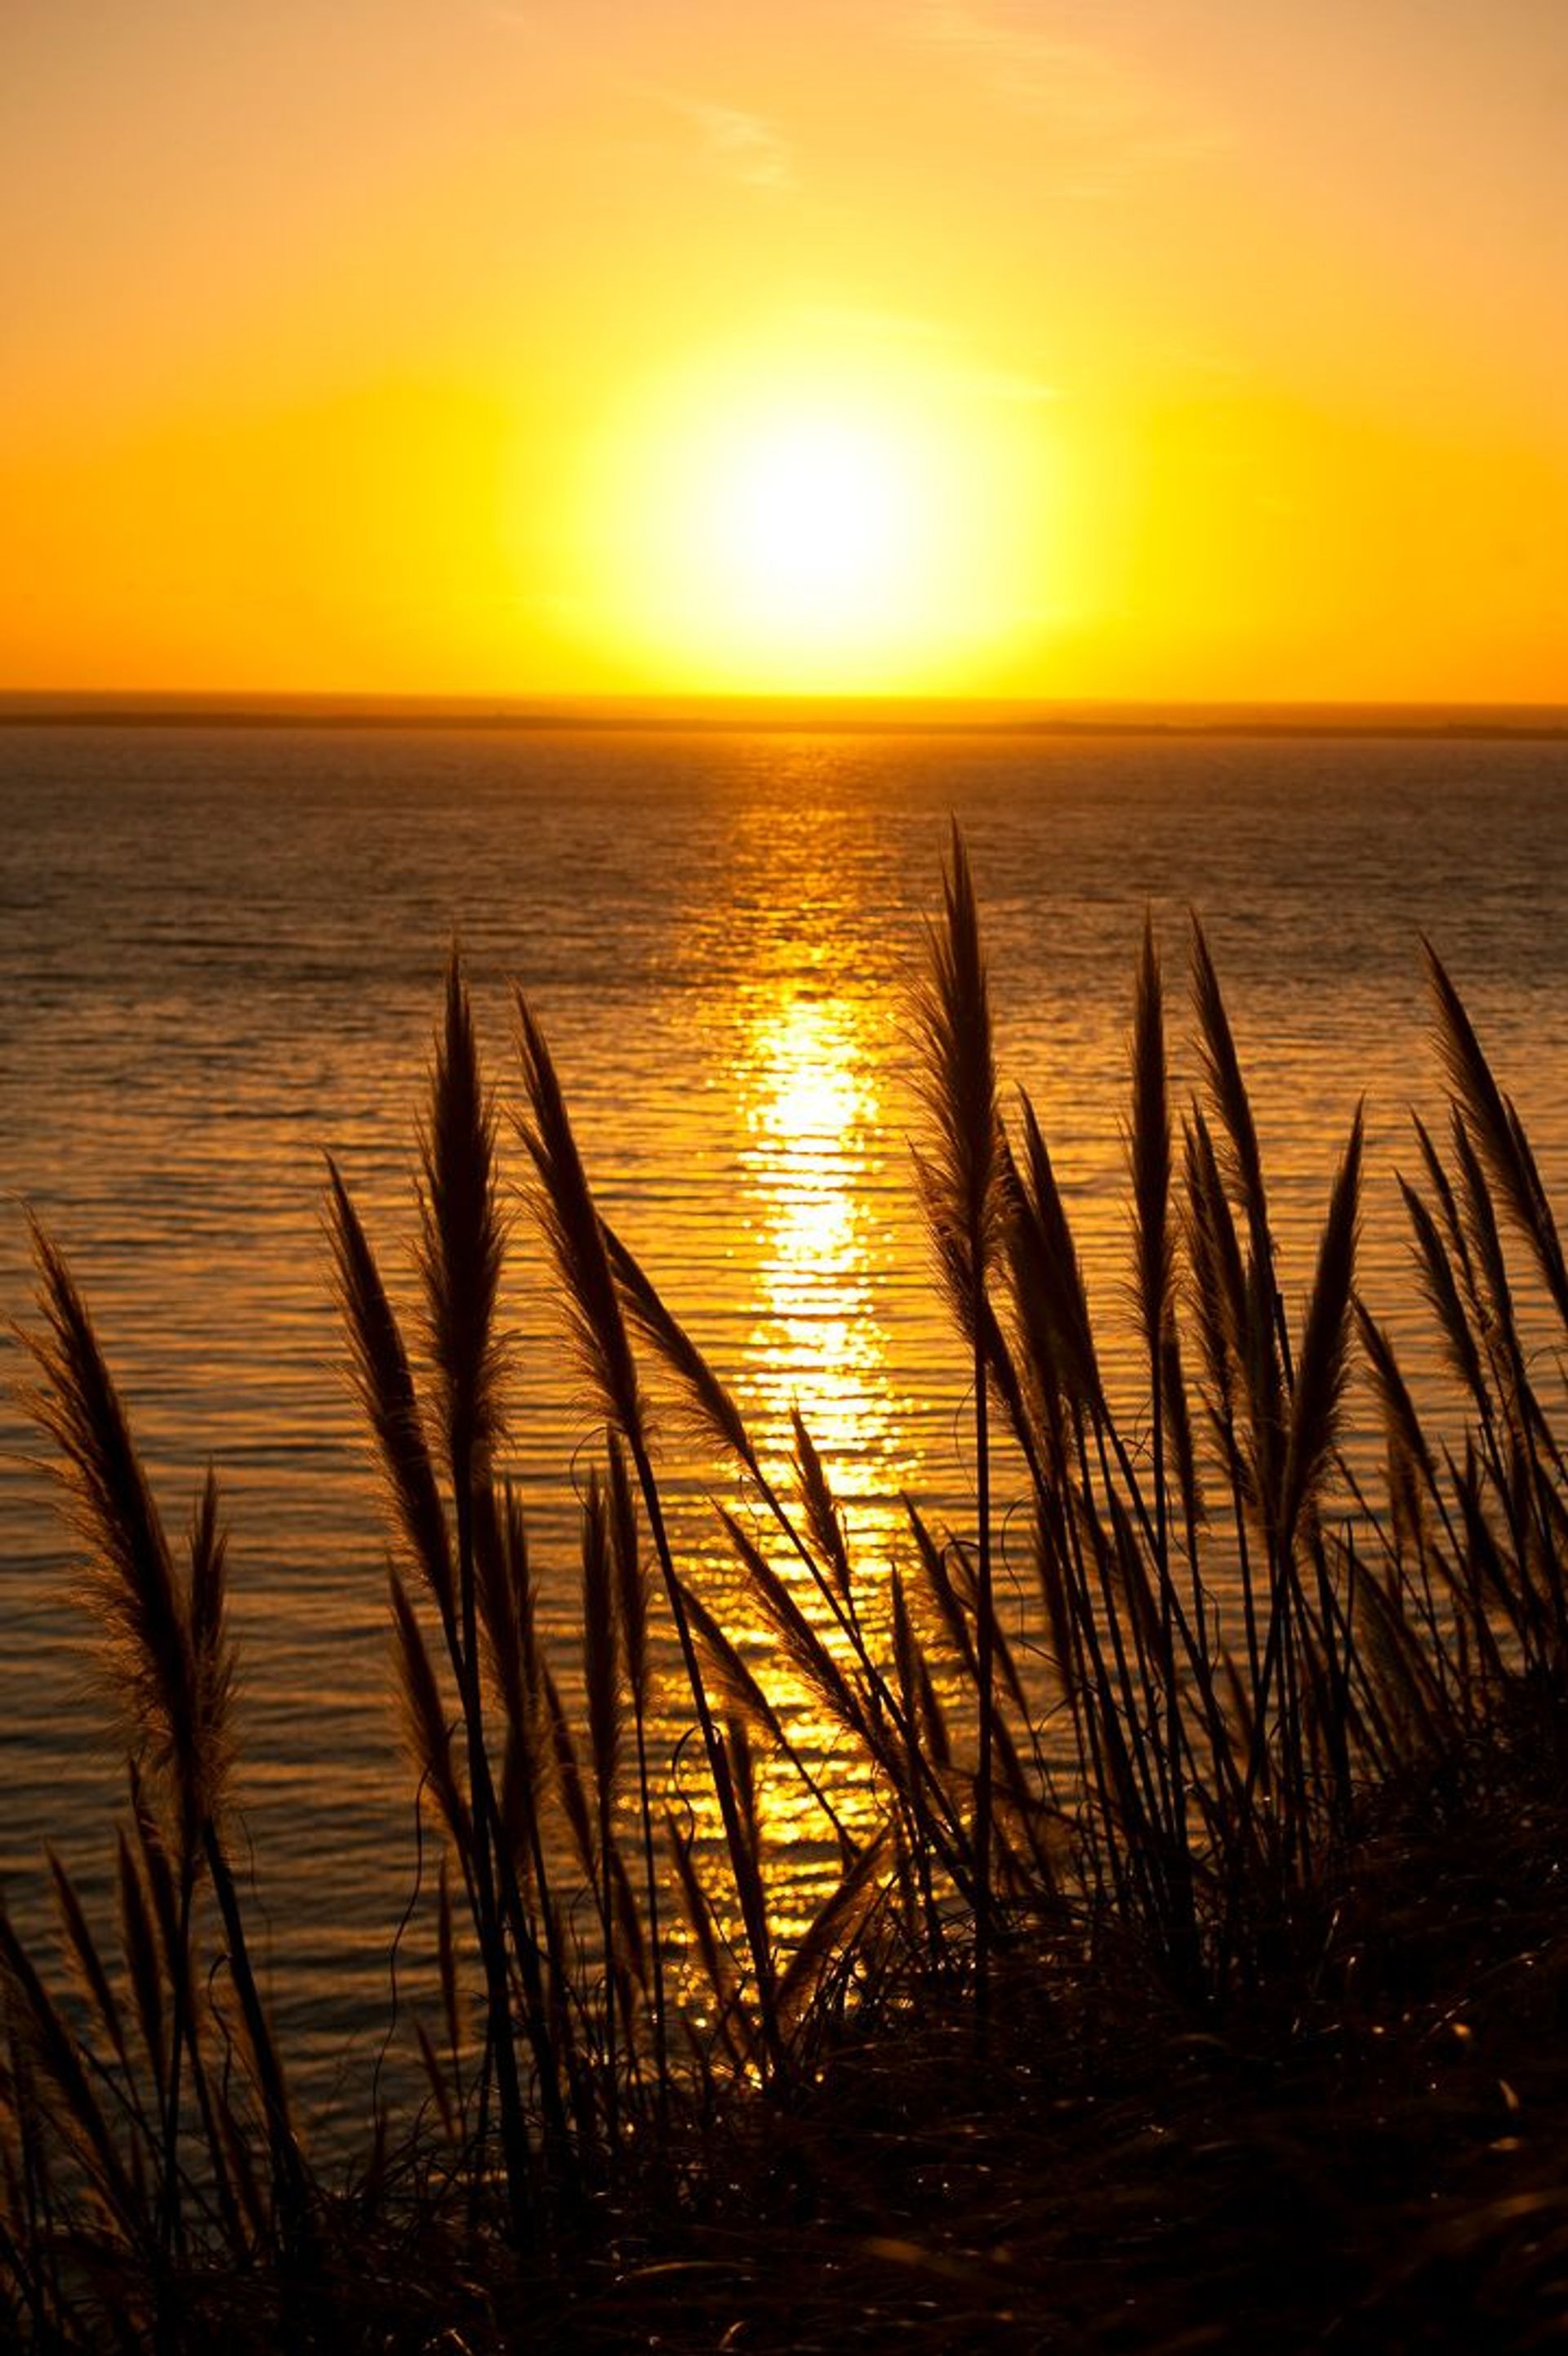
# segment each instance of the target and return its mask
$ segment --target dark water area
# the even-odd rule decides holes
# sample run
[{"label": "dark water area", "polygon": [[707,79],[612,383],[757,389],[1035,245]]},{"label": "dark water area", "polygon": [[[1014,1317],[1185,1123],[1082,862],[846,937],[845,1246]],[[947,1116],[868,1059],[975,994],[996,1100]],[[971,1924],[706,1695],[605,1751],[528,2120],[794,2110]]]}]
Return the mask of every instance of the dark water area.
[{"label": "dark water area", "polygon": [[[1147,909],[1163,944],[1177,1070],[1190,1084],[1184,969],[1190,911],[1206,925],[1258,1108],[1287,1295],[1301,1291],[1343,1132],[1364,1095],[1371,1148],[1361,1288],[1399,1332],[1415,1321],[1392,1173],[1411,1161],[1407,1108],[1436,1100],[1419,937],[1439,948],[1535,1139],[1549,1188],[1568,1178],[1568,744],[1524,739],[1307,737],[262,729],[145,726],[0,729],[0,1310],[26,1320],[32,1299],[24,1204],[64,1243],[91,1302],[172,1528],[210,1460],[234,1523],[234,1608],[243,1652],[241,1794],[272,1938],[274,1994],[320,2102],[366,2062],[414,1867],[413,1811],[389,1700],[385,1537],[329,1300],[321,1219],[324,1150],[338,1158],[401,1300],[411,1301],[413,1140],[446,955],[460,943],[502,1108],[517,1100],[509,991],[520,985],[548,1029],[602,1202],[782,1460],[797,1403],[834,1471],[866,1577],[900,1547],[900,1489],[963,1510],[965,1370],[931,1290],[910,1183],[911,1100],[904,1001],[954,816],[967,838],[985,917],[1006,1077],[1033,1095],[1074,1211],[1094,1301],[1114,1324],[1125,1280],[1121,1123],[1133,958]],[[37,1910],[46,1837],[95,1888],[108,1872],[120,1773],[83,1659],[70,1547],[11,1390],[0,1408],[2,1872],[17,1913]],[[557,1302],[518,1212],[508,1463],[531,1515],[549,1617],[575,1612],[571,1526],[592,1427],[560,1354]],[[704,1495],[717,1475],[669,1440],[681,1544],[701,1563],[715,1551]],[[502,1169],[520,1184],[524,1156],[504,1124]]]}]

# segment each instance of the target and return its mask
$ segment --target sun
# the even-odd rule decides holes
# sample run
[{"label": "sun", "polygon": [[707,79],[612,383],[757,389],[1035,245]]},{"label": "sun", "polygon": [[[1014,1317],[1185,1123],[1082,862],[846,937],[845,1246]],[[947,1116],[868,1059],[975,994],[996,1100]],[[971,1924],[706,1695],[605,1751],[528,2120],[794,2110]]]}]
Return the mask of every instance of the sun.
[{"label": "sun", "polygon": [[851,365],[817,354],[803,364],[769,355],[688,368],[660,385],[636,389],[594,454],[584,505],[589,514],[581,610],[654,683],[671,691],[935,693],[964,685],[1029,621],[1040,561],[1044,458],[1020,420],[937,369],[886,360]]},{"label": "sun", "polygon": [[909,570],[932,523],[907,455],[884,433],[827,416],[771,422],[736,439],[715,478],[710,516],[713,557],[734,596],[762,623],[799,638],[842,630],[872,630],[902,599]]}]

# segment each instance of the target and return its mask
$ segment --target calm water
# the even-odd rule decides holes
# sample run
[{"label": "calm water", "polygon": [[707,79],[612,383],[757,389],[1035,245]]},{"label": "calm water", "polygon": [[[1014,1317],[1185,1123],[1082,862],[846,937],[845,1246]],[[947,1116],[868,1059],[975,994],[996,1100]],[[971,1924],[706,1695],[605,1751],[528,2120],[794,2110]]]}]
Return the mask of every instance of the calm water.
[{"label": "calm water", "polygon": [[[1123,1237],[1119,1135],[1132,956],[1147,905],[1164,942],[1174,1029],[1183,1032],[1186,911],[1203,914],[1256,1096],[1290,1293],[1301,1287],[1341,1134],[1364,1090],[1373,1153],[1363,1286],[1386,1305],[1408,1290],[1391,1194],[1409,1104],[1433,1096],[1417,934],[1432,935],[1537,1137],[1549,1184],[1568,1179],[1568,746],[1447,742],[490,734],[10,728],[0,732],[0,1309],[25,1316],[31,1294],[21,1202],[31,1203],[72,1253],[175,1526],[208,1460],[218,1464],[234,1527],[234,1601],[244,1655],[242,1794],[290,2040],[325,2100],[343,2055],[358,2070],[384,2002],[389,1934],[412,1882],[414,1830],[388,1699],[384,1542],[324,1280],[322,1149],[338,1156],[401,1296],[408,1298],[411,1143],[448,944],[461,940],[502,1103],[513,1098],[508,991],[520,983],[547,1024],[603,1205],[774,1443],[797,1399],[835,1469],[867,1572],[896,1543],[898,1489],[963,1498],[963,1378],[930,1294],[910,1198],[901,992],[935,897],[949,813],[965,825],[986,915],[1007,1073],[1033,1092],[1079,1219],[1095,1296],[1114,1312]],[[5,1642],[0,1644],[1,1869],[25,1919],[37,1907],[40,1841],[54,1838],[91,1888],[108,1862],[116,1771],[83,1670],[67,1542],[10,1395],[0,1408]],[[519,1231],[510,1456],[563,1620],[573,1612],[570,1502],[588,1432],[560,1366],[549,1287]],[[705,1548],[707,1464],[675,1462],[684,1546]]]}]

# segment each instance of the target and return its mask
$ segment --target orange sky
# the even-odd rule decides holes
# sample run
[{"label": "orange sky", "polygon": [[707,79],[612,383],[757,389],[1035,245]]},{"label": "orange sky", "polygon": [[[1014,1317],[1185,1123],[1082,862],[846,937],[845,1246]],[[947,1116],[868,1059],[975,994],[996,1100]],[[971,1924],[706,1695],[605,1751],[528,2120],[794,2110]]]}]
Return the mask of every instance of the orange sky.
[{"label": "orange sky", "polygon": [[468,693],[822,689],[1083,697],[1568,700],[1568,10],[1547,0],[10,0],[0,32],[0,687]]}]

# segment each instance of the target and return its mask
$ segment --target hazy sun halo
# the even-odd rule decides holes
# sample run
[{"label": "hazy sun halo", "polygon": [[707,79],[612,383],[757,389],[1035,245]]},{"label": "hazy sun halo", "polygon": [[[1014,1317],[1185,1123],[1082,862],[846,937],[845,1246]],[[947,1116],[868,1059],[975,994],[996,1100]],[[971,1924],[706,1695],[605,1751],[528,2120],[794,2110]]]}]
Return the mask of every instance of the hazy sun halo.
[{"label": "hazy sun halo", "polygon": [[1018,626],[1027,567],[1039,568],[1038,520],[1040,455],[993,414],[978,412],[972,389],[911,369],[694,369],[674,383],[631,396],[614,434],[596,453],[588,500],[593,516],[587,602],[607,617],[619,642],[665,679],[745,691],[922,691],[997,647]]}]

